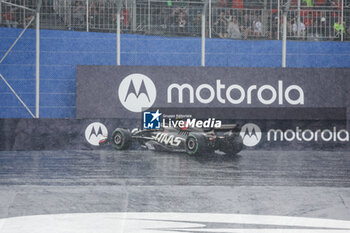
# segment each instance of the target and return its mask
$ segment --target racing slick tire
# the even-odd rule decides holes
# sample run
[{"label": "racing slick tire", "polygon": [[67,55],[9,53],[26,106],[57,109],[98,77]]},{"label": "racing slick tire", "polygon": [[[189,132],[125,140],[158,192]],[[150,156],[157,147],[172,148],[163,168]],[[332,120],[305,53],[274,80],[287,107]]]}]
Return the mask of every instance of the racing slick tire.
[{"label": "racing slick tire", "polygon": [[205,135],[198,133],[192,133],[187,136],[185,145],[187,154],[192,155],[197,155],[206,154],[210,153],[214,151],[212,147],[210,147],[207,137]]},{"label": "racing slick tire", "polygon": [[132,141],[131,133],[129,130],[120,128],[118,128],[114,130],[113,135],[112,133],[111,143],[115,149],[116,148],[118,150],[125,150],[131,147]]},{"label": "racing slick tire", "polygon": [[243,140],[239,133],[232,133],[234,134],[226,135],[225,134],[225,138],[221,146],[221,149],[219,149],[225,153],[225,154],[232,155],[238,154],[242,149],[243,147]]}]

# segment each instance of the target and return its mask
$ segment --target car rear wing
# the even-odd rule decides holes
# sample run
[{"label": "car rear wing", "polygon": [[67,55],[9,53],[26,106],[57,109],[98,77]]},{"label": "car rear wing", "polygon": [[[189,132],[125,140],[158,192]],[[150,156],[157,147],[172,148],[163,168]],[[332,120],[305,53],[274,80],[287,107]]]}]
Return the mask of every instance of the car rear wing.
[{"label": "car rear wing", "polygon": [[214,128],[211,130],[218,131],[226,131],[231,130],[236,131],[240,131],[240,126],[237,124],[224,124],[219,128]]}]

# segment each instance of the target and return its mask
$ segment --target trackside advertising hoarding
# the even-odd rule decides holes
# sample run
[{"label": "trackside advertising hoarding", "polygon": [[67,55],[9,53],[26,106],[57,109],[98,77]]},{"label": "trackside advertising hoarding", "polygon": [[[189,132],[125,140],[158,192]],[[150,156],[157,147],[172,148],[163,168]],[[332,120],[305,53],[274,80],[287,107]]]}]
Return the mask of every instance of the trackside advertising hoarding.
[{"label": "trackside advertising hoarding", "polygon": [[[208,114],[202,118],[209,117],[214,108],[221,108],[224,116],[228,119],[233,119],[232,109],[241,112],[238,118],[263,119],[269,118],[280,119],[305,119],[315,120],[315,114],[310,118],[308,111],[312,109],[345,109],[346,115],[335,113],[332,119],[349,118],[350,92],[350,69],[276,68],[233,68],[211,67],[172,67],[108,66],[77,66],[77,95],[76,100],[77,118],[132,118],[139,119],[142,111],[152,108],[206,108]],[[323,119],[323,113],[318,118]]]},{"label": "trackside advertising hoarding", "polygon": [[[151,67],[129,66],[120,67],[112,66],[77,66],[77,118],[109,118],[141,120],[140,128],[151,127],[157,128],[164,124],[181,127],[186,122],[198,126],[228,124],[239,124],[241,128],[240,132],[246,149],[284,149],[288,150],[311,149],[330,149],[334,150],[349,148],[350,84],[350,69],[278,68],[233,68],[211,67]],[[162,122],[154,122],[160,118]]]},{"label": "trackside advertising hoarding", "polygon": [[[112,145],[99,146],[99,140],[104,137],[111,137],[114,131],[117,127],[132,129],[140,126],[143,122],[133,119],[110,119],[102,118],[100,119],[0,119],[0,150],[10,151],[11,150],[73,150],[77,149],[98,150],[113,150]],[[244,145],[243,150],[317,150],[350,151],[349,133],[346,129],[346,122],[342,121],[314,120],[299,121],[291,120],[226,120],[222,120],[223,124],[235,123],[241,126],[240,132]],[[134,143],[132,149],[139,149],[138,143]],[[165,132],[161,132],[164,140],[167,137]],[[208,120],[204,120],[202,124],[206,124]],[[176,123],[176,119],[172,122]]]}]

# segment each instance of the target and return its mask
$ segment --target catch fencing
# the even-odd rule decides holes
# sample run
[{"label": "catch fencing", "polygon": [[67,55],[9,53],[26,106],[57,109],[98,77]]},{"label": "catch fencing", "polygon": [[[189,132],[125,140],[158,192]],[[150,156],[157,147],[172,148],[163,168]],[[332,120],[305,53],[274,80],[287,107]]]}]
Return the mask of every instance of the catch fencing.
[{"label": "catch fencing", "polygon": [[[258,1],[241,1],[245,4],[233,4],[237,1],[225,1],[233,3],[224,5],[217,1],[209,1],[208,7],[204,7],[204,1],[165,1],[159,0],[137,1],[125,1],[121,6],[117,1],[105,0],[56,0],[52,1],[44,1],[41,10],[41,28],[46,29],[91,31],[104,32],[117,32],[117,13],[120,8],[121,22],[121,33],[132,33],[154,35],[197,37],[201,35],[201,29],[202,25],[201,18],[204,8],[206,14],[205,31],[207,37],[238,39],[270,39],[277,40],[281,38],[284,5],[282,1],[278,4],[272,0],[263,5]],[[294,0],[288,12],[287,23],[287,38],[302,40],[350,40],[350,5],[347,1],[343,1],[343,7],[340,0],[336,5],[328,5],[315,0],[312,6],[301,6],[300,10],[295,4]],[[0,25],[6,27],[24,27],[34,14],[26,10],[12,7],[1,3],[0,8],[1,14]],[[36,1],[22,1],[25,7],[36,8]]]}]

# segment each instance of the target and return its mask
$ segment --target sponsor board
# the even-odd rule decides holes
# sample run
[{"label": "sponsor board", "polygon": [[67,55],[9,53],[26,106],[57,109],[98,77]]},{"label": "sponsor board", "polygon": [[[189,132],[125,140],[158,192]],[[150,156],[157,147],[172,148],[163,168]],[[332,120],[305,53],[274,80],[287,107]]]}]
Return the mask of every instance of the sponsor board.
[{"label": "sponsor board", "polygon": [[[0,150],[76,150],[109,150],[114,148],[106,146],[96,146],[100,136],[108,134],[109,136],[117,127],[130,129],[139,128],[143,123],[142,121],[133,119],[119,119],[112,118],[108,119],[0,119]],[[350,150],[349,131],[350,121],[336,121],[324,120],[320,121],[270,120],[256,120],[252,121],[244,119],[238,120],[222,120],[222,124],[237,124],[241,126],[241,133],[246,149],[257,150],[333,150],[346,151]],[[175,138],[169,138],[162,135],[158,135],[157,139],[170,143],[176,144]],[[177,116],[174,114],[160,111],[165,116]],[[190,115],[183,111],[180,115],[188,117]],[[193,118],[201,119],[198,116],[192,115]],[[203,118],[203,122],[207,120]]]},{"label": "sponsor board", "polygon": [[271,144],[272,147],[274,143],[283,142],[285,143],[292,142],[301,143],[305,144],[314,142],[315,143],[321,142],[325,145],[334,143],[338,143],[345,144],[349,143],[349,131],[342,127],[336,126],[329,128],[320,128],[314,127],[310,128],[297,126],[294,128],[287,128],[283,129],[277,128],[270,128],[266,127],[264,132],[262,132],[260,127],[256,124],[250,123],[246,123],[241,129],[240,135],[243,139],[244,145],[248,147],[253,147],[258,145],[262,141],[265,143]]},{"label": "sponsor board", "polygon": [[[246,68],[198,67],[149,67],[127,66],[123,67],[99,66],[77,66],[77,118],[138,118],[141,112],[152,107],[163,108],[171,107],[192,108],[207,108],[207,112],[212,108],[221,108],[228,112],[233,108],[261,108],[265,109],[276,108],[282,111],[286,108],[332,108],[330,107],[349,109],[349,94],[350,80],[346,77],[350,77],[350,69],[312,69]],[[255,119],[265,119],[263,115],[252,112]],[[300,112],[292,112],[288,115],[293,119],[294,115],[304,114]],[[279,113],[274,119],[284,119],[279,117]],[[349,110],[345,113],[350,115]]]},{"label": "sponsor board", "polygon": [[336,141],[343,142],[349,142],[349,132],[344,129],[337,129],[337,127],[333,127],[332,129],[318,129],[314,130],[308,129],[303,129],[297,126],[295,129],[289,129],[285,130],[277,129],[270,129],[267,133],[267,140],[270,141],[295,141],[293,140],[306,142],[315,141],[322,141],[327,142],[331,141],[338,142]]},{"label": "sponsor board", "polygon": [[128,110],[132,112],[141,112],[143,108],[144,110],[152,106],[156,98],[157,94],[156,88],[152,80],[146,76],[142,74],[131,74],[124,78],[121,82],[118,88],[118,92],[117,92],[119,99],[120,103]]},{"label": "sponsor board", "polygon": [[[277,90],[274,86],[266,84],[261,86],[252,85],[245,89],[244,87],[238,84],[225,85],[220,80],[216,80],[216,86],[212,86],[209,84],[201,84],[195,89],[191,84],[185,83],[181,84],[175,83],[170,84],[167,89],[167,103],[177,102],[178,103],[182,103],[186,102],[192,104],[196,102],[194,101],[204,104],[209,104],[213,102],[215,98],[219,102],[223,104],[230,103],[234,105],[238,105],[244,103],[250,105],[254,102],[264,105],[270,105],[274,103],[277,103],[282,106],[285,102],[291,105],[304,105],[304,91],[299,85],[291,85],[284,89],[282,80],[278,80]],[[189,94],[188,99],[185,101],[183,97],[186,90]],[[290,93],[294,91],[297,92],[297,97],[292,98]],[[201,94],[206,90],[209,94],[206,98]],[[177,99],[173,100],[174,95],[179,97]],[[268,95],[263,95],[263,93],[268,93]],[[236,93],[236,97],[232,96]]]},{"label": "sponsor board", "polygon": [[243,144],[248,147],[252,147],[257,145],[260,141],[262,137],[262,133],[260,127],[255,124],[251,123],[247,123],[249,124],[245,124],[241,129],[241,130],[240,134],[243,140]]},{"label": "sponsor board", "polygon": [[135,121],[135,119],[0,119],[0,150],[10,151],[15,150],[27,150],[31,151],[40,150],[107,150],[111,148],[98,146],[99,140],[102,136],[110,136],[108,132],[113,132],[114,129],[118,127],[129,128],[131,129],[140,126],[140,121]]},{"label": "sponsor board", "polygon": [[92,145],[95,146],[99,146],[99,141],[103,138],[108,137],[108,131],[106,127],[106,126],[99,122],[96,122],[92,123],[86,128],[85,133],[85,137],[88,142]]}]

